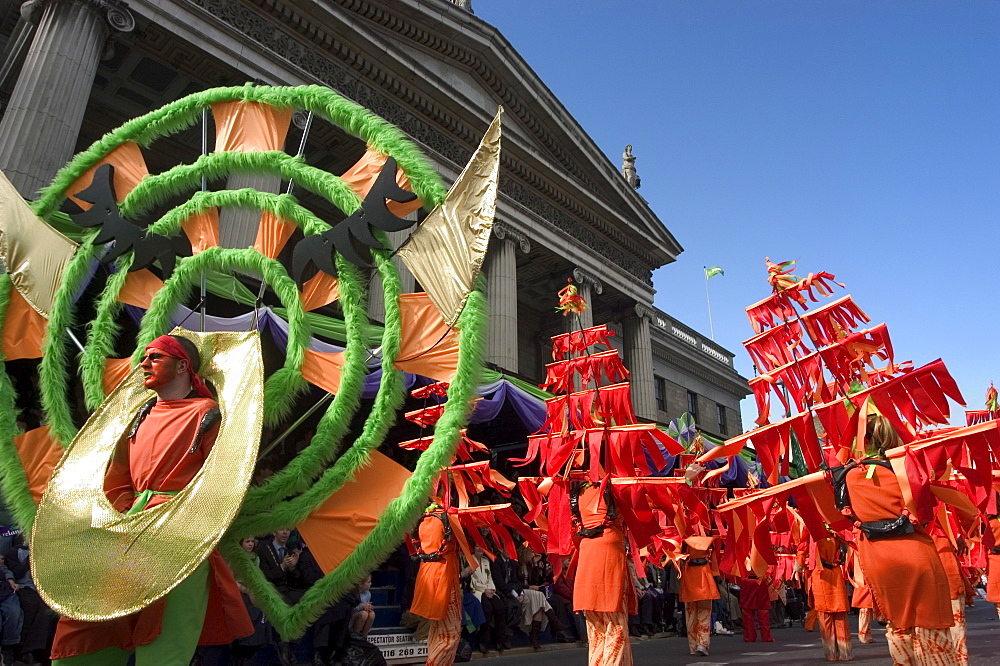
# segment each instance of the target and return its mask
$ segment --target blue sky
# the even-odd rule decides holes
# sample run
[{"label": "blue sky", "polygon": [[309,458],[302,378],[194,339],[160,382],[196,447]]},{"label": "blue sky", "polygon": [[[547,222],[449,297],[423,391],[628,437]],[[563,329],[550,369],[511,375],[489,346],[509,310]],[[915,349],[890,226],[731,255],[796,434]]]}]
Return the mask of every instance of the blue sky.
[{"label": "blue sky", "polygon": [[[980,408],[990,380],[999,381],[997,260],[1000,250],[1000,2],[908,0],[651,0],[630,2],[473,0],[475,15],[496,26],[618,167],[625,144],[632,144],[642,185],[639,191],[685,249],[678,261],[654,272],[657,306],[707,335],[709,330],[702,266],[720,265],[726,274],[710,281],[715,340],[736,353],[737,370],[750,378],[753,366],[741,344],[751,333],[743,308],[769,294],[763,260],[799,260],[797,275],[826,270],[834,273],[874,322],[887,321],[898,359],[920,364],[943,357],[972,408]],[[756,411],[750,399],[743,402],[744,427],[751,427]]]}]

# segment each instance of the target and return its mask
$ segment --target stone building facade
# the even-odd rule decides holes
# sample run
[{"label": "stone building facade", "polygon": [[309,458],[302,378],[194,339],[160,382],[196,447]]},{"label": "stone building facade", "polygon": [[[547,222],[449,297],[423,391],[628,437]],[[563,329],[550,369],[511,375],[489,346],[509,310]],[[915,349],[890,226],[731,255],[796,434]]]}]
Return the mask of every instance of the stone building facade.
[{"label": "stone building facade", "polygon": [[[0,38],[4,47],[0,72],[0,167],[24,196],[31,198],[74,153],[126,121],[199,89],[256,82],[271,85],[325,84],[397,125],[423,148],[448,183],[461,171],[499,106],[505,109],[501,190],[495,233],[486,267],[492,323],[488,363],[504,372],[537,383],[543,376],[550,336],[563,331],[567,322],[553,311],[555,292],[572,276],[591,305],[583,324],[610,322],[619,332],[625,360],[632,373],[634,399],[639,417],[665,422],[694,405],[706,430],[724,436],[740,433],[739,400],[748,393],[745,380],[733,369],[733,355],[653,306],[652,270],[673,262],[683,249],[667,228],[496,28],[475,17],[468,4],[441,0],[333,0],[323,3],[265,0],[0,0]],[[334,127],[312,129],[304,155],[309,163],[340,174],[359,158],[366,146]],[[171,138],[167,150],[197,157],[201,132],[194,128]],[[246,246],[246,237],[233,217],[221,229],[224,245]],[[159,156],[146,155],[151,172],[157,170]]]}]

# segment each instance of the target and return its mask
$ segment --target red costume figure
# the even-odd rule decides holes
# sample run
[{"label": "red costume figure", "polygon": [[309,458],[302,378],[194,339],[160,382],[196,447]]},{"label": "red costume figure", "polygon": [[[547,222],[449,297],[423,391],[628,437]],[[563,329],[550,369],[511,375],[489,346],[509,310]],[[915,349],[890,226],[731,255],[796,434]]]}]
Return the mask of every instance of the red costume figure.
[{"label": "red costume figure", "polygon": [[[105,493],[117,511],[133,513],[163,504],[185,487],[201,468],[216,440],[220,421],[216,402],[196,372],[200,362],[195,344],[179,336],[160,336],[148,346],[140,365],[145,374],[144,385],[158,394],[141,408],[118,448],[105,476]],[[59,620],[51,658],[68,665],[125,663],[134,650],[137,665],[190,662],[197,645],[222,645],[255,633],[234,577],[217,550],[170,594],[135,614],[103,622],[84,622],[63,617]]]},{"label": "red costume figure", "polygon": [[628,632],[628,614],[637,612],[636,596],[627,566],[622,523],[609,508],[599,486],[588,485],[584,488],[575,485],[571,493],[571,503],[581,525],[577,571],[573,591],[574,611],[584,611],[587,626],[590,666],[631,666],[632,655]]},{"label": "red costume figure", "polygon": [[743,634],[745,642],[755,642],[757,638],[754,622],[755,616],[760,628],[762,642],[774,642],[770,626],[770,611],[772,602],[770,598],[769,587],[766,580],[760,580],[756,575],[751,573],[748,577],[741,579],[739,601],[742,614]]},{"label": "red costume figure", "polygon": [[843,569],[842,541],[832,535],[816,543],[815,564],[810,576],[810,585],[826,659],[830,661],[852,661],[851,634],[847,619],[849,606]]},{"label": "red costume figure", "polygon": [[454,662],[461,634],[461,602],[458,555],[447,514],[438,508],[424,515],[418,528],[421,558],[410,613],[432,620],[428,639],[427,666],[448,666]]},{"label": "red costume figure", "polygon": [[[900,664],[951,664],[955,658],[950,632],[953,620],[948,579],[933,541],[921,526],[907,520],[902,493],[895,473],[882,458],[866,458],[846,473],[846,487],[852,512],[860,527],[858,542],[858,560],[879,612],[888,619],[887,638],[893,659]],[[888,419],[871,414],[867,421],[866,447],[870,454],[900,445],[899,438]]]},{"label": "red costume figure", "polygon": [[679,600],[685,603],[685,616],[687,628],[689,648],[692,655],[708,656],[710,638],[712,601],[720,597],[715,579],[719,574],[717,558],[713,544],[715,537],[707,536],[694,536],[684,539],[683,551],[689,555],[681,564],[681,571]]}]

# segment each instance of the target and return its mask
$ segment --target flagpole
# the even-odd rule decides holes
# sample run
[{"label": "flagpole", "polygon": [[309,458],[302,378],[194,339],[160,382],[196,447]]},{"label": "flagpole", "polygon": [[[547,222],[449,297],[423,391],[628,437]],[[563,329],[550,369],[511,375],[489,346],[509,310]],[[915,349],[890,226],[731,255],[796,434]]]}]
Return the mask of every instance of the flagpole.
[{"label": "flagpole", "polygon": [[703,267],[705,278],[706,297],[710,329],[710,337],[714,343],[714,331],[711,308],[709,289],[709,276],[707,267]]}]

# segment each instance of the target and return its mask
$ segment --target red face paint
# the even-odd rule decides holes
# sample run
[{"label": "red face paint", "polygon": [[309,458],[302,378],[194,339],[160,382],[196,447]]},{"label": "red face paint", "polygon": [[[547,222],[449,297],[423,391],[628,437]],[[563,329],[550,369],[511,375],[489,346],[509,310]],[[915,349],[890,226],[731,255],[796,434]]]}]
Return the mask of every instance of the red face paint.
[{"label": "red face paint", "polygon": [[158,348],[148,348],[146,355],[139,362],[144,374],[144,386],[148,389],[155,390],[160,387],[165,386],[179,374],[178,368],[179,360]]}]

